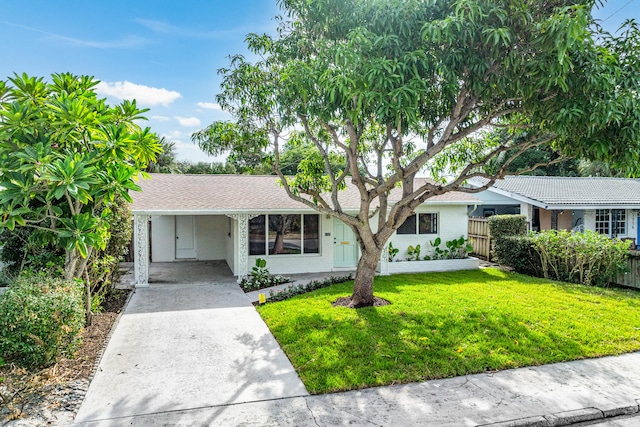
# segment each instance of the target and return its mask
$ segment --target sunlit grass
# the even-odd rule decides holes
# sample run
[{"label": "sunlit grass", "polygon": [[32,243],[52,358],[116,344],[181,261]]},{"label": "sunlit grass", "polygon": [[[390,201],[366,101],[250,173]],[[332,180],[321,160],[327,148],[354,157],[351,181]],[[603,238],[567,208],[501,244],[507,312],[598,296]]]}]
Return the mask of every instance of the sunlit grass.
[{"label": "sunlit grass", "polygon": [[351,294],[353,282],[336,285],[285,301],[260,307],[259,311],[292,362],[309,391],[315,394],[389,384],[419,381],[510,368],[543,364],[640,350],[640,293],[627,290],[594,288],[548,281],[493,269],[482,270],[375,277],[375,294],[390,301],[392,305],[354,310],[330,305],[339,297]]}]

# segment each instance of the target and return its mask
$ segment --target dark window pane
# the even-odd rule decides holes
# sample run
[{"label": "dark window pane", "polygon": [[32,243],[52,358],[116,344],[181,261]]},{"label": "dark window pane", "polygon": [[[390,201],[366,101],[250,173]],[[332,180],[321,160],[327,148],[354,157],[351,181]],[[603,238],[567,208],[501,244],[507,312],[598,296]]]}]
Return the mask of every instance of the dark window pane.
[{"label": "dark window pane", "polygon": [[304,238],[303,251],[305,254],[312,253],[319,253],[319,215],[315,214],[309,215],[304,215]]},{"label": "dark window pane", "polygon": [[266,232],[265,215],[261,215],[249,220],[249,255],[264,255],[266,246]]},{"label": "dark window pane", "polygon": [[301,215],[283,215],[268,215],[268,236],[269,254],[301,254]]},{"label": "dark window pane", "polygon": [[437,234],[437,214],[433,213],[419,213],[419,234]]},{"label": "dark window pane", "polygon": [[397,234],[416,234],[416,215],[410,215],[405,221],[397,230]]},{"label": "dark window pane", "polygon": [[626,234],[626,211],[623,209],[612,209],[612,221],[613,237],[615,237]]}]

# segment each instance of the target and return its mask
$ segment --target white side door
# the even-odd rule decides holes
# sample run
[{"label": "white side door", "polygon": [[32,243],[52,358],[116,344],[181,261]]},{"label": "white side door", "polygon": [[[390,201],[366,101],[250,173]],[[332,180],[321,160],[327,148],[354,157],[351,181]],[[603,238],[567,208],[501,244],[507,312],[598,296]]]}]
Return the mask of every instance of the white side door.
[{"label": "white side door", "polygon": [[196,259],[195,238],[195,223],[194,216],[186,216],[178,215],[176,218],[176,228],[175,232],[176,242],[176,250],[175,259]]}]

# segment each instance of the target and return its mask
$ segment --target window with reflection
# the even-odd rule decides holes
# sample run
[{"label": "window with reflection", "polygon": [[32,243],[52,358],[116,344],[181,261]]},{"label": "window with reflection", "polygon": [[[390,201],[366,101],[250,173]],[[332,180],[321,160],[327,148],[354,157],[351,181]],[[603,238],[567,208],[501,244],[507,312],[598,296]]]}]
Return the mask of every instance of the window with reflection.
[{"label": "window with reflection", "polygon": [[319,215],[315,214],[271,214],[257,216],[249,221],[249,255],[281,255],[318,254],[320,237]]}]

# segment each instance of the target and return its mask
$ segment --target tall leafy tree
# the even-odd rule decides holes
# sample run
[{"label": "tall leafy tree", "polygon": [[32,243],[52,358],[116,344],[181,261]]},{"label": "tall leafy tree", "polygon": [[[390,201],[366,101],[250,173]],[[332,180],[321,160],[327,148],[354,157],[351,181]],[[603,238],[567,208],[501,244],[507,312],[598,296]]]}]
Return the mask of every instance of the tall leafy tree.
[{"label": "tall leafy tree", "polygon": [[[599,30],[591,15],[593,0],[558,0],[529,2],[514,0],[280,0],[283,11],[277,36],[248,35],[248,46],[257,59],[254,63],[235,55],[227,68],[220,70],[223,80],[218,102],[235,116],[235,123],[216,122],[193,137],[204,150],[214,153],[222,149],[262,154],[274,167],[290,197],[320,212],[340,219],[355,232],[361,252],[351,300],[352,307],[372,305],[375,267],[389,237],[419,205],[434,196],[453,191],[471,191],[463,186],[470,177],[486,177],[488,186],[507,172],[509,161],[496,168],[487,166],[492,158],[510,150],[510,160],[535,147],[549,146],[565,155],[609,161],[621,168],[636,164],[639,156],[640,106],[638,90],[640,32],[635,23],[628,23],[619,37]],[[282,172],[280,152],[289,133],[302,128],[324,161],[323,167],[301,170],[290,180]],[[360,209],[355,214],[344,210],[337,195],[348,181],[360,194]],[[333,152],[346,159],[344,170],[334,171],[329,161]],[[509,138],[491,138],[495,129],[505,129]],[[414,179],[423,172],[434,178],[427,182]],[[397,187],[399,192],[392,204],[389,195]]]},{"label": "tall leafy tree", "polygon": [[176,157],[175,147],[176,143],[167,139],[163,135],[158,142],[163,150],[158,154],[156,159],[148,164],[146,168],[146,172],[153,173],[181,173]]},{"label": "tall leafy tree", "polygon": [[87,276],[86,268],[89,257],[95,248],[104,249],[110,232],[108,219],[111,212],[107,206],[117,195],[130,202],[129,191],[140,190],[134,180],[161,151],[156,135],[136,124],[147,109],[139,109],[134,101],[126,101],[110,107],[93,90],[98,82],[91,77],[64,73],[53,74],[49,83],[38,77],[16,75],[0,85],[5,91],[0,100],[0,227],[11,230],[17,227],[30,227],[52,233],[65,252],[64,276],[68,279]]}]

